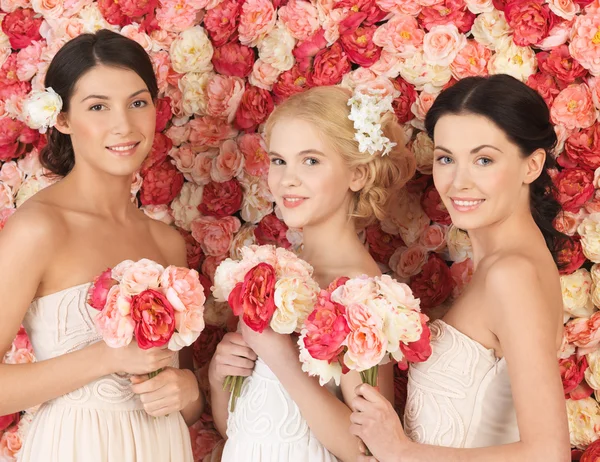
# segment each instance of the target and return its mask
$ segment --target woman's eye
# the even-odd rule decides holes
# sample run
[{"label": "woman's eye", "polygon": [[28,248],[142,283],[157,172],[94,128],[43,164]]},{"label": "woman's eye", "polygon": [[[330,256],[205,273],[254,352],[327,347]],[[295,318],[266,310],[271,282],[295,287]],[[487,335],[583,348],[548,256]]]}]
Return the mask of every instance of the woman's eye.
[{"label": "woman's eye", "polygon": [[282,159],[274,158],[271,159],[271,164],[276,165],[276,166],[283,165],[284,163]]},{"label": "woman's eye", "polygon": [[316,165],[320,162],[317,159],[313,158],[308,158],[306,159],[305,159],[304,163],[310,166],[315,165]]},{"label": "woman's eye", "polygon": [[91,112],[92,111],[101,111],[104,106],[101,104],[97,104],[90,107]]},{"label": "woman's eye", "polygon": [[477,163],[482,166],[486,166],[491,164],[492,162],[492,160],[488,158],[481,158],[477,160]]},{"label": "woman's eye", "polygon": [[141,108],[147,106],[148,103],[146,101],[142,100],[138,100],[132,103],[132,105],[136,108]]},{"label": "woman's eye", "polygon": [[446,156],[441,156],[437,158],[437,162],[443,165],[446,165],[452,162],[452,160],[450,157]]}]

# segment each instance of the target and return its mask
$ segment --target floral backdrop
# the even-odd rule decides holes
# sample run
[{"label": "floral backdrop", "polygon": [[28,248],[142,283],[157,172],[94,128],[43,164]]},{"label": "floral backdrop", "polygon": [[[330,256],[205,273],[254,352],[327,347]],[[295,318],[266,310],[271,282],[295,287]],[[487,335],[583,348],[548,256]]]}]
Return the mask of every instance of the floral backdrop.
[{"label": "floral backdrop", "polygon": [[[361,236],[382,268],[411,285],[426,312],[434,316],[458,296],[473,272],[468,236],[453,227],[432,183],[432,143],[422,130],[425,114],[441,90],[465,76],[508,73],[537,89],[548,103],[559,140],[556,152],[560,167],[553,174],[565,212],[554,225],[574,238],[574,244],[563,250],[561,257],[569,264],[562,277],[566,332],[559,359],[569,417],[574,460],[590,461],[600,454],[600,214],[600,27],[600,0],[159,0],[0,0],[0,228],[26,199],[54,181],[42,170],[37,156],[46,138],[22,123],[22,102],[32,90],[41,89],[48,64],[62,44],[81,33],[109,27],[139,42],[152,58],[160,87],[155,144],[151,153],[135,177],[131,197],[149,216],[175,226],[187,240],[189,266],[200,270],[207,289],[218,263],[248,243],[275,244],[295,250],[302,246],[301,232],[287,229],[278,216],[265,182],[268,162],[260,127],[274,107],[290,95],[318,85],[377,85],[395,95],[394,108],[418,162],[418,173],[395,203],[389,218],[361,232]],[[206,312],[208,326],[194,346],[196,367],[203,389],[207,391],[207,366],[216,345],[232,322],[228,307],[210,300]],[[0,460],[15,460],[35,408],[0,418]],[[218,461],[223,442],[212,425],[209,410],[191,430],[196,461]],[[28,338],[22,329],[4,358],[5,363],[23,363],[35,360]],[[405,378],[398,371],[396,396],[399,413],[405,396]]]}]

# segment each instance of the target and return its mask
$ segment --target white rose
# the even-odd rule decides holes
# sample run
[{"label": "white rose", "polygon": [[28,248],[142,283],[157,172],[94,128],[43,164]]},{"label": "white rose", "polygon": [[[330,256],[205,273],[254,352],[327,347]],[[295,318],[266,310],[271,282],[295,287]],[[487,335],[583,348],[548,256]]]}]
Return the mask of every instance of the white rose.
[{"label": "white rose", "polygon": [[203,192],[203,187],[190,182],[185,182],[179,195],[179,196],[175,198],[171,204],[174,219],[176,225],[188,231],[191,231],[191,222],[200,216],[197,206],[202,202]]},{"label": "white rose", "polygon": [[110,25],[104,18],[96,3],[87,6],[82,9],[79,14],[83,28],[83,33],[94,33],[102,29],[107,29],[118,32],[118,26]]},{"label": "white rose", "polygon": [[263,61],[269,64],[274,68],[282,72],[286,71],[292,68],[295,62],[292,52],[294,48],[296,41],[292,36],[287,28],[281,24],[279,24],[269,32],[264,38],[259,41],[258,46],[259,58]]},{"label": "white rose", "polygon": [[600,307],[600,264],[594,264],[591,269],[590,272],[592,280],[592,287],[591,296],[592,302],[596,307]]},{"label": "white rose", "polygon": [[471,241],[467,233],[452,225],[451,225],[447,235],[447,247],[450,261],[460,262],[468,258],[473,258]]},{"label": "white rose", "polygon": [[46,132],[47,128],[55,125],[62,108],[62,98],[52,88],[48,87],[45,91],[32,91],[28,98],[23,103],[23,118],[25,122],[30,128],[37,129],[42,133]]},{"label": "white rose", "polygon": [[489,13],[494,11],[493,0],[466,0],[466,3],[468,10],[475,14],[485,13]]},{"label": "white rose", "polygon": [[170,54],[173,70],[180,73],[195,72],[204,72],[212,70],[213,67],[211,61],[213,54],[213,47],[204,29],[200,26],[195,26],[182,32],[172,43],[170,49]]},{"label": "white rose", "polygon": [[191,116],[195,114],[205,115],[208,101],[207,94],[207,87],[210,80],[215,74],[212,72],[205,72],[199,73],[193,72],[189,72],[182,77],[178,82],[178,86],[182,94],[182,99],[181,103],[183,110],[185,116]]},{"label": "white rose", "polygon": [[537,71],[537,62],[535,52],[529,47],[521,47],[516,45],[510,36],[499,43],[495,55],[493,55],[488,63],[488,72],[491,74],[508,74],[524,82]]},{"label": "white rose", "polygon": [[569,275],[561,275],[560,280],[562,291],[563,306],[565,311],[573,317],[590,317],[594,310],[594,306],[591,299],[590,293],[592,285],[592,278],[590,274],[587,270],[582,268]]},{"label": "white rose", "polygon": [[599,438],[600,432],[600,405],[593,398],[589,397],[579,400],[567,399],[566,401],[570,438],[571,445],[580,449],[584,449]]},{"label": "white rose", "polygon": [[475,40],[480,43],[493,50],[497,49],[497,44],[505,37],[509,36],[512,31],[506,20],[503,12],[495,9],[491,10],[493,11],[483,13],[477,16],[472,27],[471,32]]},{"label": "white rose", "polygon": [[594,213],[585,218],[579,226],[578,228],[578,232],[581,237],[581,242],[584,255],[589,259],[595,263],[600,263],[600,214]]},{"label": "white rose", "polygon": [[315,305],[319,291],[319,287],[314,280],[295,277],[282,277],[275,283],[274,301],[277,308],[274,313],[269,326],[276,332],[282,334],[289,334],[299,330]]},{"label": "white rose", "polygon": [[595,390],[600,390],[600,349],[596,349],[596,350],[586,355],[588,367],[585,371],[585,379],[588,384]]},{"label": "white rose", "polygon": [[254,177],[250,175],[245,175],[239,179],[244,191],[244,196],[241,211],[241,216],[244,221],[257,224],[267,215],[273,212],[273,198],[264,179],[258,177]]},{"label": "white rose", "polygon": [[240,267],[240,262],[227,258],[220,263],[216,269],[214,277],[214,283],[212,288],[211,288],[213,296],[217,302],[226,302],[231,292],[239,281],[236,276]]},{"label": "white rose", "polygon": [[429,93],[438,93],[444,85],[448,83],[452,77],[450,66],[428,65],[425,59],[423,50],[419,50],[410,57],[404,60],[400,67],[400,74],[403,79],[415,86],[418,91],[426,90]]}]

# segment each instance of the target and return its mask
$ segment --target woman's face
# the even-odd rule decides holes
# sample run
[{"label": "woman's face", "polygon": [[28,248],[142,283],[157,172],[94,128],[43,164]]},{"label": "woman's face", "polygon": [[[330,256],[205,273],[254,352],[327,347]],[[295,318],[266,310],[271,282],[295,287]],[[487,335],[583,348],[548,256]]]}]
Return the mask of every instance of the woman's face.
[{"label": "woman's face", "polygon": [[156,110],[146,84],[139,75],[132,70],[102,65],[98,65],[83,75],[76,84],[75,88],[70,100],[69,111],[60,117],[56,128],[63,133],[71,135],[77,165],[85,164],[116,176],[127,176],[136,171],[151,150],[154,136],[156,119]]}]

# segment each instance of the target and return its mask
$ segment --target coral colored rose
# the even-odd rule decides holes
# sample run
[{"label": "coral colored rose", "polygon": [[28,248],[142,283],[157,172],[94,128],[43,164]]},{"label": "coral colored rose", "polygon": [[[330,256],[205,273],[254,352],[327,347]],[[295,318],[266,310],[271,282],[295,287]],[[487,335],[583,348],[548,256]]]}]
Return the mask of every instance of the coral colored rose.
[{"label": "coral colored rose", "polygon": [[379,60],[381,55],[381,49],[373,43],[373,36],[377,28],[376,26],[357,27],[353,34],[345,34],[341,36],[340,42],[350,61],[360,66],[369,67]]},{"label": "coral colored rose", "polygon": [[303,332],[304,337],[303,339],[305,347],[313,358],[326,361],[330,363],[337,359],[343,350],[343,344],[350,331],[348,324],[345,317],[345,308],[341,305],[332,301],[330,295],[327,291],[322,291],[319,295],[314,309],[307,318],[304,328],[307,332]]},{"label": "coral colored rose", "polygon": [[347,338],[347,350],[344,359],[344,363],[349,369],[361,372],[369,369],[379,364],[385,356],[387,347],[387,339],[381,330],[375,327],[369,326],[361,326],[355,330],[351,331]]},{"label": "coral colored rose", "polygon": [[572,57],[576,60],[593,75],[600,75],[600,42],[597,38],[598,30],[600,27],[600,9],[596,12],[577,16],[574,24],[571,30],[569,48]]},{"label": "coral colored rose", "polygon": [[19,49],[26,48],[34,41],[42,39],[39,31],[43,18],[36,14],[32,9],[26,8],[20,8],[6,15],[2,21],[2,30],[8,38],[13,49]]},{"label": "coral colored rose", "polygon": [[378,28],[373,37],[373,42],[384,49],[384,50],[404,58],[410,57],[422,46],[425,33],[419,27],[416,19],[411,16],[405,15],[398,15],[393,17]]},{"label": "coral colored rose", "polygon": [[414,116],[410,109],[418,96],[414,86],[408,83],[400,77],[393,80],[394,87],[400,92],[400,95],[393,100],[392,105],[395,114],[398,119],[399,123],[405,123],[412,119]]},{"label": "coral colored rose", "polygon": [[600,440],[596,440],[596,441],[590,444],[585,450],[581,456],[578,462],[597,462],[600,458]]},{"label": "coral colored rose", "polygon": [[170,203],[181,191],[184,181],[183,175],[171,162],[165,161],[152,167],[147,173],[144,179],[141,190],[140,199],[142,205],[157,205]]},{"label": "coral colored rose", "polygon": [[238,30],[240,42],[244,45],[252,46],[256,46],[259,39],[265,36],[275,25],[277,17],[275,10],[271,1],[267,0],[248,0],[243,3],[239,20],[239,25]]},{"label": "coral colored rose", "polygon": [[241,3],[237,0],[224,0],[213,9],[207,10],[203,20],[205,28],[208,32],[212,42],[215,47],[221,47],[233,37],[237,29],[238,22],[241,9]]},{"label": "coral colored rose", "polygon": [[300,67],[296,64],[289,70],[279,75],[278,79],[274,84],[272,90],[274,100],[276,104],[280,104],[291,95],[302,92],[310,87],[310,81],[309,83],[308,73],[301,71]]},{"label": "coral colored rose", "polygon": [[129,344],[133,337],[135,326],[134,322],[130,316],[131,298],[120,291],[119,286],[115,285],[110,290],[107,297],[106,304],[95,319],[96,326],[106,344],[113,348],[117,348],[125,346]]},{"label": "coral colored rose", "polygon": [[390,268],[401,278],[405,280],[419,273],[428,260],[428,251],[424,246],[416,244],[409,247],[399,247],[390,258],[389,263]]},{"label": "coral colored rose", "polygon": [[28,139],[24,139],[30,130],[21,122],[8,117],[0,118],[0,161],[9,161],[22,155],[25,147],[20,143],[32,142]]},{"label": "coral colored rose", "polygon": [[304,0],[290,0],[286,5],[281,7],[278,11],[279,18],[295,39],[300,40],[308,40],[313,36],[320,26],[317,8],[309,2]]},{"label": "coral colored rose", "polygon": [[430,251],[439,252],[446,246],[446,241],[445,243],[447,229],[445,226],[433,223],[423,233],[420,237],[419,242],[420,244]]},{"label": "coral colored rose", "polygon": [[425,30],[429,31],[433,26],[438,25],[454,24],[462,34],[469,33],[475,19],[475,15],[467,10],[464,0],[444,0],[444,1],[425,7],[421,12],[418,19],[420,24]]},{"label": "coral colored rose", "polygon": [[223,183],[211,182],[204,187],[202,202],[197,209],[204,215],[218,217],[223,217],[235,214],[241,207],[243,196],[243,192],[239,183],[236,179],[232,179]]},{"label": "coral colored rose", "polygon": [[223,442],[221,435],[215,430],[207,428],[202,428],[202,425],[206,425],[201,420],[189,428],[192,451],[192,456],[194,461],[201,461],[212,457],[213,451],[216,453],[218,449],[219,443]]},{"label": "coral colored rose", "polygon": [[158,132],[161,132],[166,129],[168,123],[173,115],[171,109],[171,100],[167,97],[159,98],[156,103],[156,126],[155,130]]},{"label": "coral colored rose", "polygon": [[248,85],[243,95],[237,110],[235,118],[235,126],[247,132],[253,132],[259,125],[265,121],[274,108],[273,100],[269,92],[254,86]]},{"label": "coral colored rose", "polygon": [[396,249],[405,245],[401,237],[392,235],[387,233],[382,230],[380,224],[376,223],[366,228],[366,241],[371,255],[376,261],[385,265],[388,265],[390,258],[394,253]]},{"label": "coral colored rose", "polygon": [[551,107],[555,98],[560,92],[556,81],[552,75],[543,72],[539,72],[532,75],[527,79],[527,85],[538,92],[544,99],[547,105]]},{"label": "coral colored rose", "polygon": [[208,216],[204,217],[202,216],[191,222],[191,229],[192,235],[200,244],[204,253],[209,256],[216,256],[225,255],[229,250],[234,234],[239,230],[241,223],[237,217],[230,216],[219,218]]},{"label": "coral colored rose", "polygon": [[553,76],[565,85],[575,81],[579,78],[584,76],[587,72],[578,62],[571,57],[567,45],[562,44],[558,47],[554,48],[549,52],[542,52],[537,54],[538,64],[539,68],[548,74]]},{"label": "coral colored rose", "polygon": [[87,298],[87,303],[92,307],[98,310],[102,310],[103,309],[107,299],[109,291],[117,282],[111,277],[112,270],[109,268],[95,278],[92,285],[88,291]]},{"label": "coral colored rose", "polygon": [[228,181],[235,177],[239,176],[242,172],[244,159],[238,148],[237,144],[233,139],[224,141],[219,150],[219,154],[212,161],[210,175],[213,181],[222,182]]},{"label": "coral colored rose", "polygon": [[586,354],[595,350],[600,342],[600,312],[596,311],[590,318],[576,318],[567,322],[565,326],[565,334],[568,342],[573,344],[579,348],[579,354]]},{"label": "coral colored rose", "polygon": [[454,60],[450,66],[453,75],[456,79],[460,79],[473,76],[484,76],[488,74],[487,69],[487,64],[492,54],[491,50],[475,40],[468,40],[465,46],[459,50]]},{"label": "coral colored rose", "polygon": [[259,223],[254,232],[258,245],[274,245],[285,248],[291,247],[291,245],[287,239],[286,234],[288,227],[273,214],[271,214],[264,217]]},{"label": "coral colored rose", "polygon": [[166,345],[169,341],[175,330],[175,312],[173,307],[162,293],[152,289],[148,289],[133,297],[131,303],[131,317],[135,324],[135,335],[138,345],[142,349],[148,349],[154,347],[160,347]]},{"label": "coral colored rose", "polygon": [[323,29],[321,29],[308,40],[298,42],[298,43],[293,51],[293,53],[301,72],[308,72],[312,66],[313,59],[319,51],[323,50],[329,44],[325,38],[325,33]]},{"label": "coral colored rose", "polygon": [[161,133],[155,133],[154,139],[151,151],[142,164],[140,168],[140,172],[142,176],[146,176],[152,167],[162,163],[166,160],[169,152],[172,147],[172,142],[168,137]]},{"label": "coral colored rose", "polygon": [[206,111],[208,115],[221,118],[226,118],[228,122],[232,122],[244,92],[244,82],[240,77],[225,76],[217,74],[209,80],[206,90],[208,102]]},{"label": "coral colored rose", "polygon": [[583,381],[585,371],[588,366],[585,355],[579,358],[573,354],[570,358],[559,360],[559,367],[565,395],[565,399]]},{"label": "coral colored rose", "polygon": [[315,56],[312,72],[309,75],[309,81],[310,85],[320,86],[327,85],[334,85],[338,83],[342,80],[343,75],[350,71],[350,63],[347,55],[344,51],[340,43],[336,42],[332,46],[321,51]]},{"label": "coral colored rose", "polygon": [[158,0],[119,0],[119,5],[123,13],[128,16],[132,18],[138,18],[147,14],[151,13],[158,5]]},{"label": "coral colored rose", "polygon": [[557,191],[557,198],[564,210],[572,212],[578,212],[581,207],[586,202],[594,195],[593,172],[578,168],[566,168],[559,173],[554,179]]},{"label": "coral colored rose", "polygon": [[514,30],[513,41],[519,46],[527,46],[535,44],[541,41],[548,33],[552,21],[551,16],[555,16],[550,11],[549,7],[541,0],[507,0],[504,11],[507,22]]},{"label": "coral colored rose", "polygon": [[235,41],[233,41],[219,47],[215,48],[212,60],[215,70],[220,74],[244,78],[250,75],[252,71],[255,59],[254,50]]},{"label": "coral colored rose", "polygon": [[243,321],[253,330],[260,333],[267,328],[276,309],[274,300],[275,284],[275,270],[271,265],[264,263],[260,263],[249,270],[244,278],[244,282],[236,285],[229,297],[228,301],[235,315],[238,316],[242,315]]},{"label": "coral colored rose", "polygon": [[438,193],[433,184],[431,184],[424,192],[421,198],[421,206],[429,218],[433,221],[440,224],[447,225],[451,224],[451,219],[449,214]]},{"label": "coral colored rose", "polygon": [[219,147],[223,141],[235,137],[237,131],[223,120],[209,116],[199,117],[195,116],[188,124],[191,130],[189,138],[192,148],[197,148],[203,152],[208,147]]},{"label": "coral colored rose", "polygon": [[436,254],[430,254],[428,262],[424,265],[421,273],[411,278],[410,282],[410,286],[416,297],[420,299],[422,309],[428,309],[440,305],[449,297],[453,290],[454,284],[450,270],[444,261]]},{"label": "coral colored rose", "polygon": [[574,133],[567,138],[565,145],[564,155],[569,161],[578,166],[595,170],[600,167],[600,123],[596,123],[590,127]]},{"label": "coral colored rose", "polygon": [[266,145],[262,136],[256,133],[249,134],[242,134],[237,140],[238,147],[244,158],[244,168],[247,173],[254,176],[263,176],[267,174],[270,165]]},{"label": "coral colored rose", "polygon": [[561,91],[554,101],[551,108],[551,117],[554,124],[563,124],[567,129],[582,128],[586,128],[594,124],[597,118],[597,112],[594,106],[590,89],[585,83],[580,84],[575,84],[568,87]]},{"label": "coral colored rose", "polygon": [[177,0],[160,0],[159,7],[156,11],[156,21],[160,24],[162,29],[172,32],[183,32],[193,27],[196,22],[200,7],[198,1],[193,2]]},{"label": "coral colored rose", "polygon": [[124,14],[122,11],[119,3],[112,0],[98,0],[97,5],[99,10],[103,17],[109,24],[121,27],[131,23],[132,19]]}]

